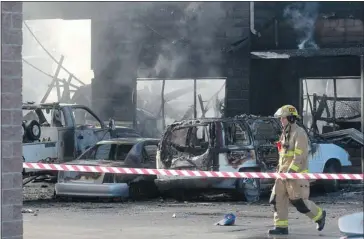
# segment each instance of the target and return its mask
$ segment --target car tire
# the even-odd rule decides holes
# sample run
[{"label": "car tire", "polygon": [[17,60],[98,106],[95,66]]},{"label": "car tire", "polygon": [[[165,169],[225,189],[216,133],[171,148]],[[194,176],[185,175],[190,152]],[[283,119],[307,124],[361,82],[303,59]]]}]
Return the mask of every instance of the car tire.
[{"label": "car tire", "polygon": [[159,196],[159,192],[158,189],[153,181],[141,181],[139,182],[130,184],[129,187],[129,194],[131,199],[133,200],[137,200],[146,199],[155,198]]},{"label": "car tire", "polygon": [[[331,180],[322,180],[323,188],[326,193],[331,193],[336,192],[340,190],[340,181],[335,179]],[[330,162],[325,166],[323,174],[324,173],[331,174],[337,174],[341,172],[341,166],[339,163],[335,162]]]},{"label": "car tire", "polygon": [[188,200],[188,197],[186,193],[187,193],[186,190],[180,189],[172,189],[170,192],[172,198],[178,201],[179,202],[183,202]]},{"label": "car tire", "polygon": [[252,179],[246,178],[242,178],[237,180],[236,187],[236,196],[237,200],[241,201],[242,200],[248,202],[256,202],[260,200],[260,179],[256,179],[250,178]]},{"label": "car tire", "polygon": [[27,121],[25,124],[26,133],[29,139],[32,140],[39,140],[41,135],[41,128],[39,123],[35,120],[30,120],[32,121]]}]

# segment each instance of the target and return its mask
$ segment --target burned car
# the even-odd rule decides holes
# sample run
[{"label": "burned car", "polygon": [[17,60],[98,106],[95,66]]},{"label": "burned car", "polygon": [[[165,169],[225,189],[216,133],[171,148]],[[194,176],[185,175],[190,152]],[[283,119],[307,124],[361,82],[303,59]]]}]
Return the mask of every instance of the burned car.
[{"label": "burned car", "polygon": [[[244,115],[233,118],[217,119],[201,119],[178,122],[168,126],[160,142],[156,159],[158,169],[178,169],[229,172],[275,172],[278,161],[278,152],[275,143],[279,139],[282,129],[278,120],[272,117],[264,117],[248,115]],[[174,191],[173,195],[178,198],[183,198],[184,193],[188,190],[224,190],[233,191],[238,198],[250,201],[255,201],[259,199],[260,194],[263,189],[270,189],[275,181],[270,179],[233,179],[169,176],[158,176],[155,181],[158,188],[161,193]],[[350,166],[349,155],[345,150],[335,144],[316,144],[310,141],[309,166],[309,172],[323,172],[328,165]]]},{"label": "burned car", "polygon": [[[40,104],[30,103],[24,103],[22,106],[23,119],[22,124],[23,140],[22,145],[23,161],[30,163],[63,163],[74,159],[83,153],[88,148],[92,146],[100,140],[109,139],[114,126],[112,125],[106,126],[92,110],[85,106],[73,104],[63,104],[56,102],[54,103],[44,103]],[[53,172],[41,171],[33,169],[27,169],[22,173],[27,174],[53,174]]]},{"label": "burned car", "polygon": [[[85,197],[113,197],[120,198],[154,196],[157,192],[154,182],[155,176],[151,175],[130,175],[106,173],[60,171],[58,174],[58,181],[55,187],[55,197],[74,197],[78,196]],[[75,160],[67,164],[94,166],[127,167],[132,168],[155,168],[155,160],[159,139],[137,138],[120,138],[101,141],[94,146],[90,148]]]}]

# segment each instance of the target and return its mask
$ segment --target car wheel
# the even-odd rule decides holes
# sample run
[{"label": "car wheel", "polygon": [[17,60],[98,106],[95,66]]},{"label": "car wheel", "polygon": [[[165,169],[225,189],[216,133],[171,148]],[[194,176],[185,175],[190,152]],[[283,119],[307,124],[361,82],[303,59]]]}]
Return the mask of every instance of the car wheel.
[{"label": "car wheel", "polygon": [[159,193],[158,189],[153,181],[141,181],[139,182],[130,184],[129,188],[129,192],[131,199],[135,200],[148,199],[158,197]]},{"label": "car wheel", "polygon": [[[323,180],[322,179],[323,187],[326,193],[330,193],[339,191],[340,189],[340,181],[335,179],[331,180]],[[341,169],[341,167],[339,163],[331,162],[326,166],[325,165],[324,173],[331,174],[336,174],[340,173]]]},{"label": "car wheel", "polygon": [[188,200],[187,192],[185,190],[181,189],[174,189],[170,191],[171,195],[171,197],[179,202],[183,202]]},{"label": "car wheel", "polygon": [[260,185],[260,179],[246,178],[242,178],[237,180],[236,187],[236,196],[239,201],[244,200],[248,202],[256,202],[260,200],[260,192],[261,194]]},{"label": "car wheel", "polygon": [[140,200],[142,197],[141,192],[142,190],[140,186],[140,183],[133,183],[129,185],[129,195],[130,199],[135,200],[133,201]]}]

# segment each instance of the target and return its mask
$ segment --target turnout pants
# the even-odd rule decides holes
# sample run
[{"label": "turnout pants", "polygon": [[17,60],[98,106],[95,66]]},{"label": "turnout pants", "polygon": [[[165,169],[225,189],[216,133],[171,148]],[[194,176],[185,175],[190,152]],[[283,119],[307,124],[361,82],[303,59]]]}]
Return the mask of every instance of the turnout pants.
[{"label": "turnout pants", "polygon": [[322,218],[322,209],[313,202],[309,200],[310,186],[308,180],[301,180],[277,179],[271,193],[270,203],[274,205],[274,223],[275,227],[288,228],[288,208],[290,203],[301,213],[307,216],[315,222]]}]

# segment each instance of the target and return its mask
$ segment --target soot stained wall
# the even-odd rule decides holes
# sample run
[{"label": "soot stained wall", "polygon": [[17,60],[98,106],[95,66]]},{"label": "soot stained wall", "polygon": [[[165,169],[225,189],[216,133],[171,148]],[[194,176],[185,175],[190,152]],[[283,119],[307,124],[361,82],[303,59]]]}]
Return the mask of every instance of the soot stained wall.
[{"label": "soot stained wall", "polygon": [[[102,118],[106,120],[111,117],[117,120],[132,120],[133,110],[132,94],[136,77],[154,77],[187,78],[210,77],[227,77],[226,90],[226,116],[232,116],[243,113],[249,113],[250,109],[249,98],[250,39],[249,18],[249,2],[231,2],[213,3],[205,2],[202,7],[217,11],[211,4],[220,4],[219,14],[215,18],[211,18],[212,22],[206,22],[206,28],[216,25],[217,31],[210,31],[208,37],[198,32],[193,26],[189,28],[183,27],[178,28],[174,25],[182,14],[181,6],[189,3],[170,3],[162,6],[165,12],[160,11],[162,5],[158,5],[151,16],[135,19],[131,16],[127,16],[122,19],[92,19],[92,67],[95,77],[92,88],[93,108]],[[146,75],[139,76],[138,69],[141,65],[153,65],[157,61],[158,56],[165,46],[170,46],[171,39],[179,41],[173,48],[173,54],[187,56],[178,65],[174,72],[150,72]],[[226,49],[232,43],[242,39],[246,39],[239,50],[227,53]]]},{"label": "soot stained wall", "polygon": [[343,76],[360,76],[360,62],[359,57],[331,57],[299,58],[287,60],[266,60],[254,59],[251,63],[251,86],[250,90],[251,94],[250,101],[251,112],[254,114],[267,115],[272,115],[281,106],[285,104],[291,104],[297,107],[300,105],[300,83],[299,79],[307,77],[320,77]]}]

